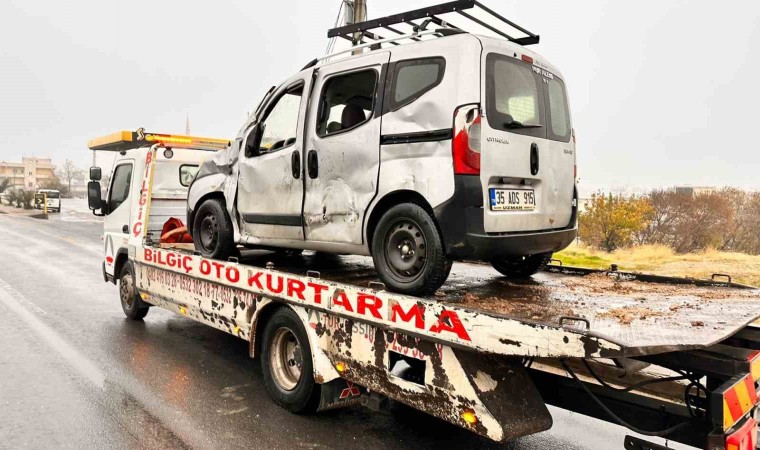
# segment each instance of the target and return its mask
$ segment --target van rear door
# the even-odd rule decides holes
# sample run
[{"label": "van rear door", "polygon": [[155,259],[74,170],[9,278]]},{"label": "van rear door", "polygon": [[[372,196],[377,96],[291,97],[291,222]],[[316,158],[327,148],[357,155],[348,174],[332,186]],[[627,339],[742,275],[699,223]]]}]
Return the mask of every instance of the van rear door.
[{"label": "van rear door", "polygon": [[557,75],[533,62],[533,58],[506,51],[498,46],[484,44],[482,94],[485,117],[481,119],[481,166],[480,176],[484,193],[484,232],[491,233],[545,231],[567,227],[572,217],[575,177],[575,152],[564,84]]}]

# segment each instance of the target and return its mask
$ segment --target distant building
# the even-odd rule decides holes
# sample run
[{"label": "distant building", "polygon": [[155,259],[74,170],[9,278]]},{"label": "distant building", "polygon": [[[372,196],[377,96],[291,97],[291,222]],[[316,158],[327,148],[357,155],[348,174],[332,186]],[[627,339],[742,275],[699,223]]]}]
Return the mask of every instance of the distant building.
[{"label": "distant building", "polygon": [[674,189],[677,194],[692,195],[709,194],[715,192],[716,188],[712,187],[698,186],[675,186]]},{"label": "distant building", "polygon": [[9,188],[14,189],[24,188],[31,190],[37,189],[48,180],[54,177],[54,168],[49,157],[23,157],[21,162],[10,162],[0,161],[0,179],[6,178],[11,179]]}]

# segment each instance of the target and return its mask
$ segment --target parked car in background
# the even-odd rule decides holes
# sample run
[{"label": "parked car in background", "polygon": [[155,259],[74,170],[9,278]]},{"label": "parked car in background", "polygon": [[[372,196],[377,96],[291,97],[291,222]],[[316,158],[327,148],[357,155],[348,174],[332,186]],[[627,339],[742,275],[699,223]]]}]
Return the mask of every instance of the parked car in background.
[{"label": "parked car in background", "polygon": [[47,210],[50,212],[61,212],[61,196],[60,191],[52,189],[40,189],[36,192],[34,205],[35,209],[44,209],[45,202],[47,205]]}]

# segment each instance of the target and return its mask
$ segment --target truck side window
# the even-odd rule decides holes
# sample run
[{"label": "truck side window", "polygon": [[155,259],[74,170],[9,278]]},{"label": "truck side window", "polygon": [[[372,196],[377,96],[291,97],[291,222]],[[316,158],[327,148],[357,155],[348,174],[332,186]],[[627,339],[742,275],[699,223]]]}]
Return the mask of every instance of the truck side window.
[{"label": "truck side window", "polygon": [[110,192],[109,190],[108,211],[113,211],[117,208],[129,197],[132,174],[132,164],[123,164],[118,166],[117,166],[114,172]]},{"label": "truck side window", "polygon": [[275,104],[269,111],[263,122],[264,127],[259,147],[263,153],[275,151],[291,145],[296,142],[298,118],[303,90],[303,85],[289,90],[277,99]]},{"label": "truck side window", "polygon": [[350,130],[368,121],[372,117],[373,104],[378,77],[376,71],[371,69],[331,77],[325,83],[320,98],[317,128],[317,134],[322,137]]},{"label": "truck side window", "polygon": [[401,61],[397,62],[393,73],[391,101],[390,103],[391,111],[395,111],[413,102],[421,96],[436,87],[442,81],[445,68],[445,59],[440,57],[429,58]]}]

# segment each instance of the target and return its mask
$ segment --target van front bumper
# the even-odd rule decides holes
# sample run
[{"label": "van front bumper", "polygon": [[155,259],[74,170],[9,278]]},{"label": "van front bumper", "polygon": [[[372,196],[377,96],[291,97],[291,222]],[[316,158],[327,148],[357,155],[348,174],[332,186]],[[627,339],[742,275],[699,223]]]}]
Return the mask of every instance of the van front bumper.
[{"label": "van front bumper", "polygon": [[577,237],[577,193],[572,215],[567,227],[560,229],[513,232],[515,233],[485,233],[483,221],[483,202],[482,187],[478,176],[458,175],[455,178],[455,192],[451,199],[433,209],[436,219],[442,234],[447,255],[456,260],[465,260],[469,259],[485,261],[502,256],[526,256],[540,253],[557,252],[567,247]]}]

